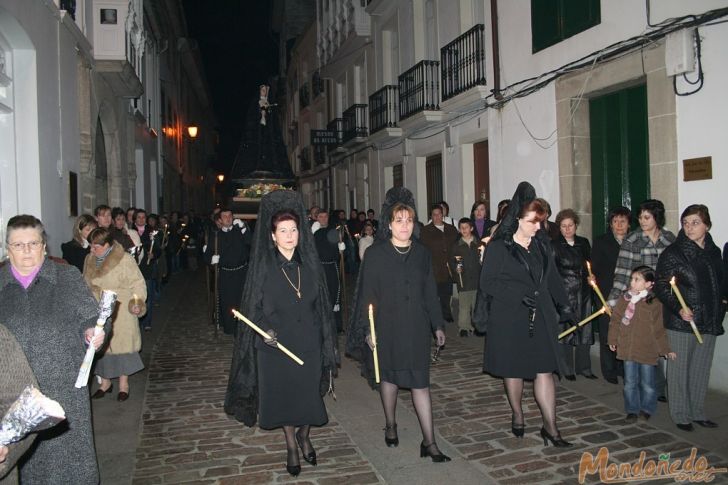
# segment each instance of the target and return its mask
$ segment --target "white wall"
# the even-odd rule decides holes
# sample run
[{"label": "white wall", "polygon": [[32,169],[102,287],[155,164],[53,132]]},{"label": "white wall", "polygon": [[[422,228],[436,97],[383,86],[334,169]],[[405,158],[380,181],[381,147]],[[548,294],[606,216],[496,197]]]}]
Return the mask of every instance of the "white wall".
[{"label": "white wall", "polygon": [[[61,23],[60,13],[50,3],[36,1],[4,0],[2,15],[13,17],[30,43],[16,57],[17,62],[15,120],[16,127],[17,201],[17,212],[31,213],[43,221],[49,236],[48,249],[50,254],[60,255],[60,243],[70,239],[73,218],[69,216],[68,171],[79,172],[79,136],[77,64],[78,60],[75,41],[67,27]],[[8,218],[15,214],[7,214],[3,207],[3,217]]]}]

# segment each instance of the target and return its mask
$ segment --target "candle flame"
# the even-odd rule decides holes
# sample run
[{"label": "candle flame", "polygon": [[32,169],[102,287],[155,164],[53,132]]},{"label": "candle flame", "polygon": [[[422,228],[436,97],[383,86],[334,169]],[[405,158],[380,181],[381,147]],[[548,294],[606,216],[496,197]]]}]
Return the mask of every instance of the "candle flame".
[{"label": "candle flame", "polygon": [[676,283],[676,279],[674,275],[670,280],[670,284],[673,285]]}]

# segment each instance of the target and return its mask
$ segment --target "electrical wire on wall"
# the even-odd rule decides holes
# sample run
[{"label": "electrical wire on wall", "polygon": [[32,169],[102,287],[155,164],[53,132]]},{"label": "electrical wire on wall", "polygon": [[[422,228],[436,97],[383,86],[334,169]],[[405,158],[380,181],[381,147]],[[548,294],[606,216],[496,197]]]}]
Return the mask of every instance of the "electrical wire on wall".
[{"label": "electrical wire on wall", "polygon": [[687,73],[682,73],[681,75],[684,81],[689,84],[697,87],[690,91],[682,92],[678,91],[677,84],[677,75],[673,77],[673,87],[675,95],[680,96],[688,96],[696,93],[702,89],[704,82],[704,76],[702,66],[701,43],[701,39],[698,28],[695,28],[693,34],[694,34],[695,42],[697,68],[698,72],[696,81],[691,80],[687,77]]}]

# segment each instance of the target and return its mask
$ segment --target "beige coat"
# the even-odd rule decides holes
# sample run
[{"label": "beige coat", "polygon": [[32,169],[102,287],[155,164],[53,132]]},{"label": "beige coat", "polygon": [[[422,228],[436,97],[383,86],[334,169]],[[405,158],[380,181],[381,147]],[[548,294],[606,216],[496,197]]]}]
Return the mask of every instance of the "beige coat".
[{"label": "beige coat", "polygon": [[112,326],[111,335],[106,354],[125,354],[141,351],[141,336],[137,316],[129,312],[129,302],[135,294],[142,301],[146,300],[146,283],[133,257],[124,251],[120,243],[114,242],[112,250],[100,266],[96,268],[96,257],[92,254],[87,255],[85,262],[83,276],[98,301],[102,290],[111,290],[117,293],[117,306],[112,316]]}]

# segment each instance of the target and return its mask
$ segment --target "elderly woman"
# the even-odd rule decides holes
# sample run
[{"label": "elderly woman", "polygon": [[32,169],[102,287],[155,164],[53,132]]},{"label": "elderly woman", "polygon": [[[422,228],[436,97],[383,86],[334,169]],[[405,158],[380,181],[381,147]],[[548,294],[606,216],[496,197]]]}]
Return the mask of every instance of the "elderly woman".
[{"label": "elderly woman", "polygon": [[[13,335],[6,327],[0,323],[0,416],[4,415],[26,387],[31,385],[37,387],[37,383],[26,357],[22,349]],[[29,449],[35,438],[35,434],[30,434],[18,442],[5,446],[0,444],[0,484],[18,484],[16,463],[23,454]]]},{"label": "elderly woman", "polygon": [[93,216],[87,214],[83,214],[77,218],[73,228],[73,238],[68,242],[61,244],[62,257],[65,261],[74,266],[81,272],[83,272],[83,267],[86,256],[89,254],[89,246],[87,238],[91,231],[97,227],[97,223]]},{"label": "elderly woman", "polygon": [[18,215],[8,221],[6,235],[9,263],[0,268],[0,320],[10,331],[20,344],[38,381],[40,390],[49,397],[59,402],[66,411],[67,427],[58,426],[37,435],[36,446],[20,469],[21,483],[43,484],[52,483],[97,484],[99,480],[98,469],[94,447],[88,390],[83,388],[77,390],[74,386],[85,352],[85,345],[91,344],[97,349],[102,345],[105,333],[94,336],[94,327],[97,314],[97,303],[78,271],[69,265],[58,264],[44,256],[47,238],[42,222],[30,215]]},{"label": "elderly woman", "polygon": [[[430,353],[432,334],[436,335],[438,347],[445,344],[445,324],[439,304],[430,251],[413,237],[416,215],[411,191],[396,187],[388,192],[381,212],[382,218],[378,240],[368,249],[357,284],[355,308],[352,318],[348,347],[358,353],[363,350],[368,358],[373,348],[368,317],[369,304],[373,307],[381,382],[380,392],[385,418],[385,430],[384,439],[387,446],[394,447],[399,443],[396,420],[396,407],[398,391],[402,387],[411,389],[413,404],[420,423],[423,439],[420,445],[420,457],[431,457],[433,462],[451,461],[440,450],[435,440],[430,391]],[[369,348],[361,349],[365,341]]]},{"label": "elderly woman", "polygon": [[568,447],[572,444],[562,439],[556,424],[556,393],[554,371],[564,373],[557,336],[560,314],[569,314],[569,303],[562,280],[556,269],[548,237],[540,228],[547,215],[547,210],[535,196],[535,189],[528,182],[520,182],[506,214],[486,251],[474,315],[474,322],[480,331],[487,330],[484,358],[484,371],[503,378],[505,390],[512,410],[511,430],[515,437],[523,437],[525,428],[525,418],[522,407],[524,380],[533,379],[534,396],[541,412],[543,425],[539,433],[545,445],[550,441],[555,447]]},{"label": "elderly woman", "polygon": [[[586,264],[590,257],[591,249],[588,239],[575,235],[580,221],[577,214],[571,209],[564,209],[557,214],[555,224],[559,227],[560,233],[558,237],[552,241],[556,266],[564,284],[575,319],[580,321],[592,313],[591,296],[591,290],[587,277],[588,272]],[[569,380],[575,380],[575,373],[590,379],[597,379],[591,369],[590,348],[594,341],[592,324],[588,323],[560,341],[566,372],[565,377]]]},{"label": "elderly woman", "polygon": [[128,377],[144,368],[139,353],[141,349],[141,334],[139,328],[138,317],[143,313],[146,296],[146,283],[133,257],[124,251],[123,247],[114,240],[111,229],[97,228],[89,234],[91,253],[86,259],[83,275],[95,298],[99,299],[103,290],[111,290],[117,293],[118,308],[112,316],[112,336],[101,357],[96,363],[94,373],[101,378],[100,388],[92,395],[92,399],[101,398],[112,390],[111,379],[119,378],[119,390],[116,400],[123,402],[129,398],[129,386]]},{"label": "elderly woman", "polygon": [[[670,347],[678,356],[667,363],[667,371],[670,416],[680,430],[693,431],[693,422],[705,428],[717,428],[717,424],[706,417],[704,405],[716,341],[716,337],[725,333],[722,324],[725,313],[724,300],[728,297],[720,250],[715,244],[709,232],[712,223],[706,205],[696,204],[686,207],[681,216],[682,228],[674,244],[670,246],[661,254],[657,264],[657,281],[654,289],[655,293],[665,306],[663,314]],[[669,283],[674,276],[689,310],[682,308]],[[690,324],[692,320],[703,337],[703,345],[697,341]]]},{"label": "elderly woman", "polygon": [[[300,194],[282,190],[270,193],[262,199],[257,220],[260,225],[255,234],[247,281],[256,283],[246,285],[243,294],[243,313],[274,338],[265,341],[245,325],[236,335],[236,343],[225,406],[226,411],[249,425],[253,425],[256,400],[260,428],[266,429],[283,429],[287,452],[286,469],[290,475],[297,476],[301,471],[298,447],[309,464],[317,466],[316,453],[309,435],[312,426],[322,426],[329,421],[322,397],[329,387],[335,365],[334,361],[333,318],[324,276],[315,247],[313,236],[307,225],[300,231],[306,212]],[[300,366],[277,348],[278,340],[305,363]]]}]

